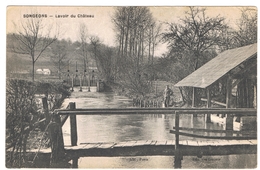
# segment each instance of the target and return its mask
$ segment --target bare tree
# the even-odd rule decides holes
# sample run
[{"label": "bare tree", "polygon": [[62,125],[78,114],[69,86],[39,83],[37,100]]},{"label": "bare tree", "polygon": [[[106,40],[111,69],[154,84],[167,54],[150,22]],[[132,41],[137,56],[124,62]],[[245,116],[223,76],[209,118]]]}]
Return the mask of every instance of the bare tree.
[{"label": "bare tree", "polygon": [[66,57],[67,57],[68,48],[67,43],[65,40],[60,40],[62,41],[55,41],[57,42],[53,44],[52,48],[51,48],[53,56],[52,54],[51,59],[51,60],[54,65],[57,69],[58,71],[59,79],[61,79],[61,74],[62,70],[67,62],[68,62]]},{"label": "bare tree", "polygon": [[26,54],[30,55],[32,64],[32,80],[34,81],[35,68],[35,64],[39,58],[42,54],[47,48],[49,46],[55,41],[57,40],[57,38],[58,34],[56,34],[52,37],[50,36],[52,28],[52,26],[51,25],[48,29],[44,23],[42,18],[30,18],[25,21],[26,22],[21,22],[21,26],[17,28],[17,34],[13,34],[19,45],[13,47],[13,52],[20,54]]},{"label": "bare tree", "polygon": [[[206,14],[206,8],[190,7],[184,18],[180,19],[179,23],[168,23],[169,29],[167,33],[163,33],[163,40],[168,43],[169,52],[168,57],[175,62],[171,63],[171,64],[174,75],[171,76],[173,80],[178,81],[182,79],[205,63],[217,55],[216,51],[222,43],[221,44],[223,30],[227,30],[227,26],[224,22],[225,18],[217,16],[218,17],[208,17]],[[187,94],[184,96],[182,96],[184,100],[190,102],[190,96],[191,92],[189,88],[180,88],[182,94]]]},{"label": "bare tree", "polygon": [[136,92],[144,94],[144,91],[149,91],[145,87],[141,87],[142,85],[147,87],[146,84],[147,80],[144,75],[144,63],[147,52],[148,40],[147,42],[148,35],[147,33],[153,22],[153,18],[151,13],[148,7],[137,7],[129,6],[127,7],[119,7],[115,8],[115,11],[112,19],[117,37],[118,49],[118,56],[117,63],[118,69],[117,79],[121,82],[125,82],[124,86],[129,88]]},{"label": "bare tree", "polygon": [[88,33],[86,25],[82,23],[83,24],[80,24],[79,30],[79,34],[80,44],[81,42],[80,50],[79,54],[83,57],[84,68],[84,72],[88,71],[87,70],[88,64],[88,60],[87,56],[88,54],[87,47]]},{"label": "bare tree", "polygon": [[180,20],[180,24],[172,23],[168,24],[169,28],[168,32],[164,33],[163,38],[168,44],[169,49],[173,55],[174,54],[178,53],[179,57],[182,56],[184,57],[183,53],[189,54],[189,60],[193,71],[197,69],[205,62],[205,58],[203,58],[203,53],[210,51],[219,45],[220,41],[221,40],[219,36],[222,29],[226,28],[226,25],[224,23],[224,18],[220,17],[215,17],[211,18],[207,16],[205,12],[206,8],[190,7],[190,11],[186,12],[186,17]]},{"label": "bare tree", "polygon": [[242,8],[241,11],[241,17],[237,25],[238,27],[238,31],[235,32],[235,36],[237,47],[239,47],[255,43],[257,42],[257,9],[253,7],[249,8]]}]

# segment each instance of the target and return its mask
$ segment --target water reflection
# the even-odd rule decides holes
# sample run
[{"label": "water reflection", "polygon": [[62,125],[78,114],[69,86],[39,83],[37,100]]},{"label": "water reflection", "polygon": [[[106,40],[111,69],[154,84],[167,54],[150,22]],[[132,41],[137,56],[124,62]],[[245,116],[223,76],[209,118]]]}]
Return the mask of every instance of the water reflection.
[{"label": "water reflection", "polygon": [[[78,143],[95,142],[119,142],[135,140],[174,140],[174,135],[169,133],[169,131],[175,124],[174,115],[164,114],[152,114],[148,115],[137,114],[133,115],[77,115],[78,137]],[[192,115],[180,115],[180,126],[185,127],[204,128],[205,126],[209,129],[214,129],[223,130],[223,127],[216,124],[210,123],[204,123],[203,116],[194,117],[194,119]],[[63,127],[63,133],[69,133],[69,121],[67,121]],[[196,139],[189,137],[181,136],[180,139]],[[205,135],[205,132],[195,132],[198,134]],[[210,133],[211,136],[216,134]]]}]

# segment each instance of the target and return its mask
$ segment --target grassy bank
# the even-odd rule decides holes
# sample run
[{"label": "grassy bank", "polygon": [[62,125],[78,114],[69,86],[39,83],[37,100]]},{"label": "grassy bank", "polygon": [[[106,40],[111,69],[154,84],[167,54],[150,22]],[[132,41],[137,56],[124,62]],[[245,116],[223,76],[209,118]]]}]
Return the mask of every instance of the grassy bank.
[{"label": "grassy bank", "polygon": [[134,93],[128,89],[118,83],[110,83],[106,86],[109,86],[112,91],[117,95],[125,96],[132,99],[136,99],[150,101],[157,101],[162,103],[164,101],[163,92],[167,84],[172,89],[174,94],[171,98],[171,102],[175,104],[175,106],[183,106],[181,94],[178,88],[173,86],[175,85],[174,84],[169,82],[163,81],[154,81],[149,93],[140,94],[136,93]]}]

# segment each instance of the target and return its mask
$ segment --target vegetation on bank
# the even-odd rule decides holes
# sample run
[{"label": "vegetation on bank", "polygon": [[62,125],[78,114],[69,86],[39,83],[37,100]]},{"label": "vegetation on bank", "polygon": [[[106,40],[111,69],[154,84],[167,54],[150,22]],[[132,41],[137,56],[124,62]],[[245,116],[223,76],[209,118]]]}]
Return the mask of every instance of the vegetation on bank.
[{"label": "vegetation on bank", "polygon": [[[47,129],[49,121],[46,117],[51,115],[52,111],[60,107],[63,101],[66,97],[70,95],[69,87],[61,82],[34,82],[25,80],[17,79],[7,79],[6,100],[6,163],[6,167],[13,168],[27,167],[34,164],[30,162],[26,156],[26,151],[30,149],[48,146]],[[43,96],[47,98],[48,110],[44,109],[41,101]]]}]

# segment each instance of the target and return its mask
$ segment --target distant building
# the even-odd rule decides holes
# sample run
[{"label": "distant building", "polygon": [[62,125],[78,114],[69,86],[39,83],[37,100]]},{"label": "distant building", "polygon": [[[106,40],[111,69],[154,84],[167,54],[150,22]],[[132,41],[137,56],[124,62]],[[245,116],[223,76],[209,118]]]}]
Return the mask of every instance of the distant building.
[{"label": "distant building", "polygon": [[36,72],[36,74],[42,74],[43,72],[43,70],[41,69],[37,69]]},{"label": "distant building", "polygon": [[46,75],[50,75],[51,73],[50,69],[43,69],[43,74]]},{"label": "distant building", "polygon": [[50,75],[51,73],[50,69],[37,69],[36,71],[36,75],[37,74]]}]

